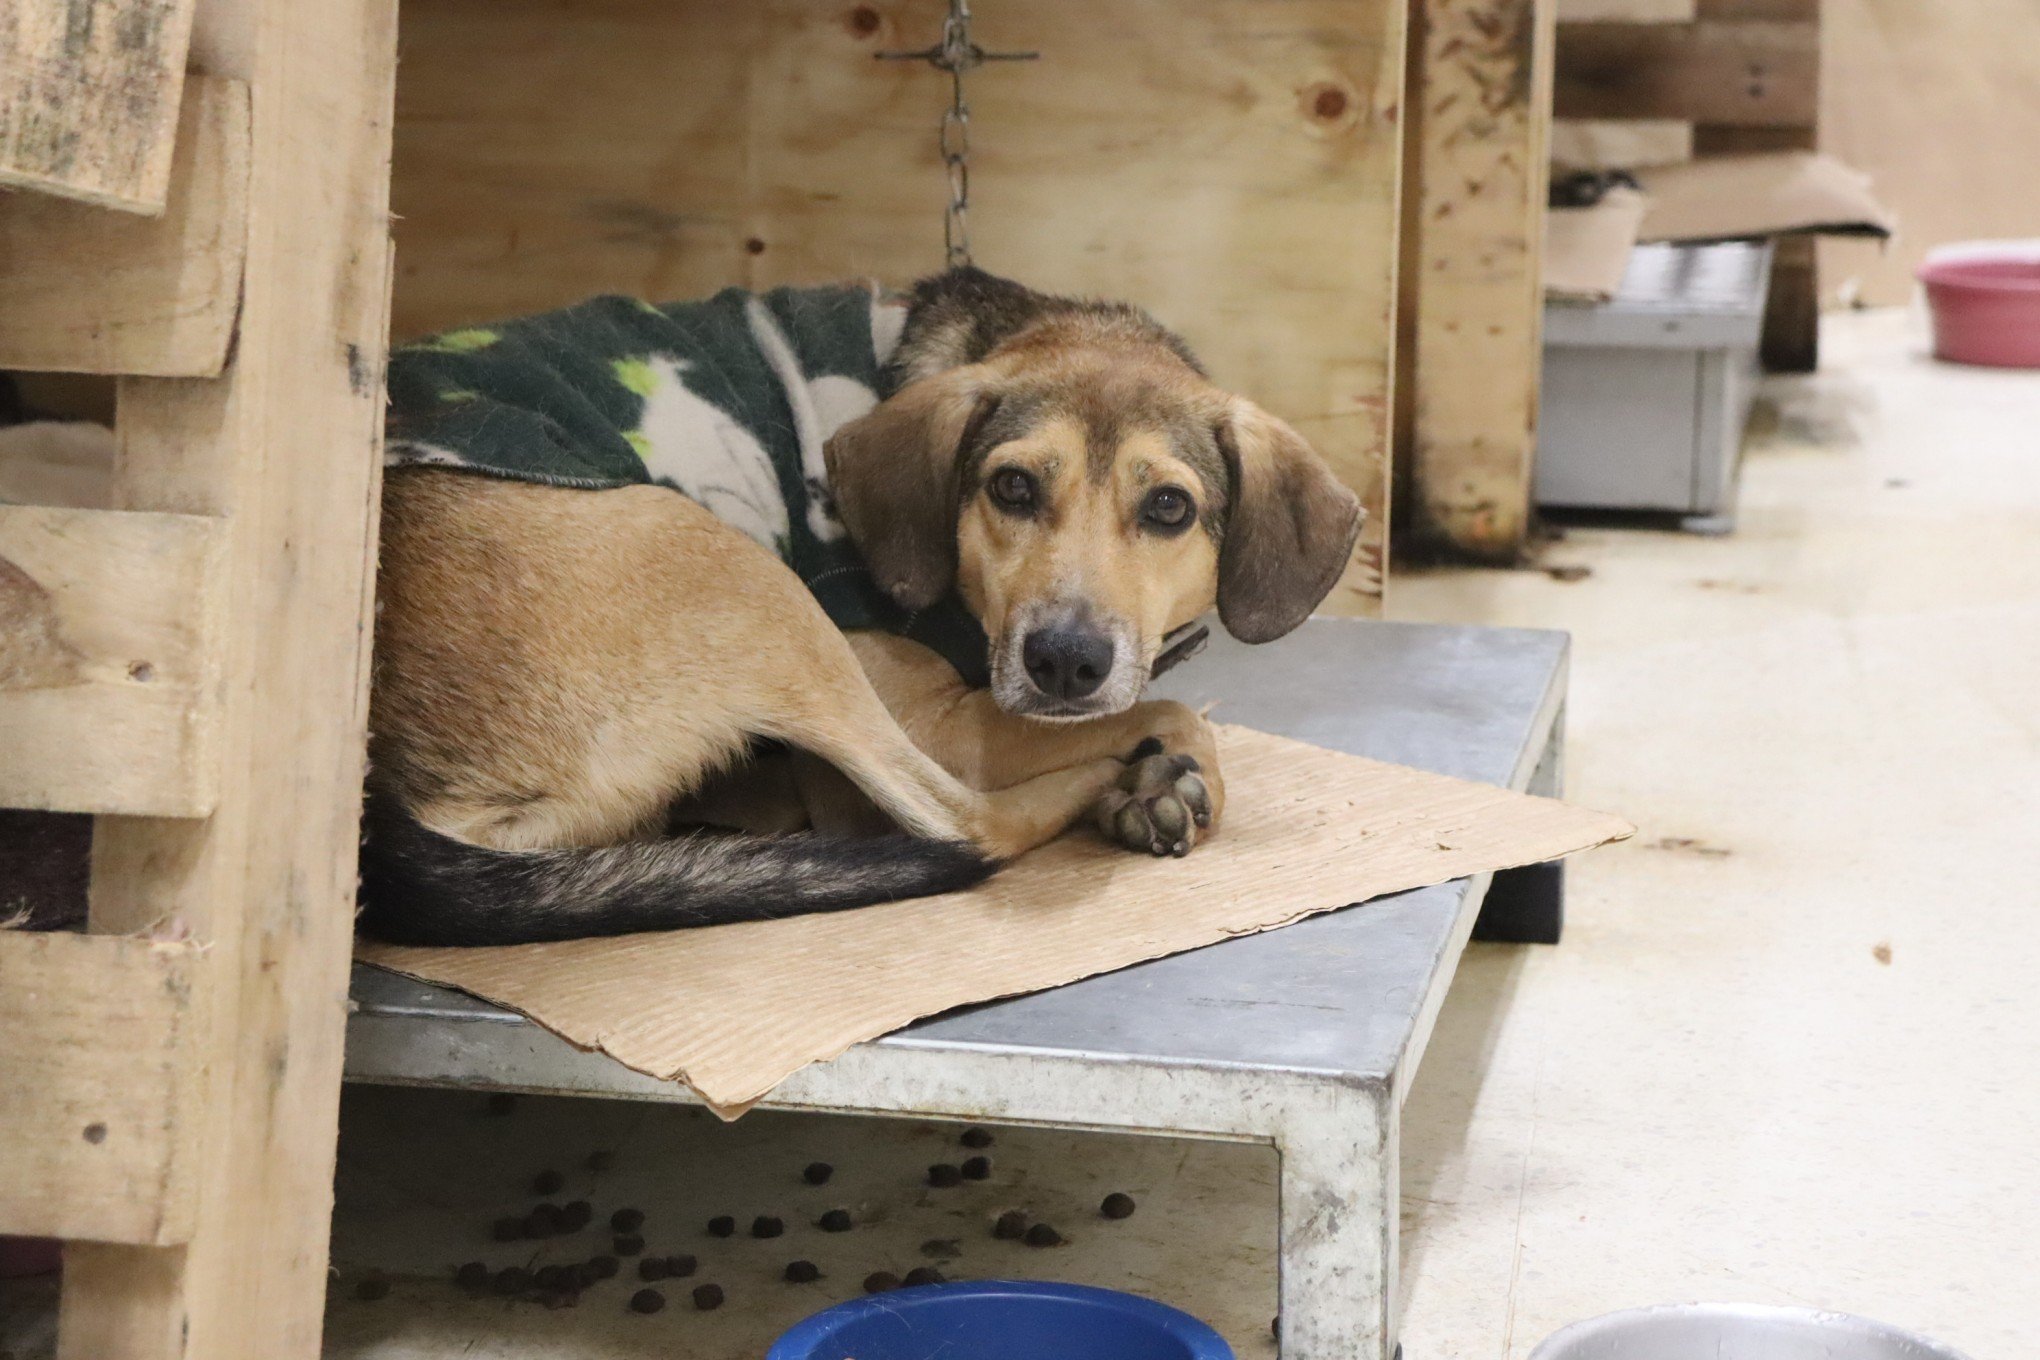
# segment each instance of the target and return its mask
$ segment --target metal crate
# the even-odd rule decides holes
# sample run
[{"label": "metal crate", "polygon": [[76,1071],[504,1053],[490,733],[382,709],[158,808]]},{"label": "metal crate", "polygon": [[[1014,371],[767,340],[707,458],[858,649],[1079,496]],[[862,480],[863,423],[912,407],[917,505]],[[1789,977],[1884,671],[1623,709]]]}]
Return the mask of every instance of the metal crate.
[{"label": "metal crate", "polygon": [[1754,394],[1758,348],[1772,256],[1771,243],[1732,242],[1702,245],[1645,244],[1636,248],[1616,297],[1600,304],[1548,303],[1545,309],[1543,374],[1534,497],[1541,506],[1672,512],[1694,517],[1693,528],[1726,528],[1733,512],[1743,430]]}]

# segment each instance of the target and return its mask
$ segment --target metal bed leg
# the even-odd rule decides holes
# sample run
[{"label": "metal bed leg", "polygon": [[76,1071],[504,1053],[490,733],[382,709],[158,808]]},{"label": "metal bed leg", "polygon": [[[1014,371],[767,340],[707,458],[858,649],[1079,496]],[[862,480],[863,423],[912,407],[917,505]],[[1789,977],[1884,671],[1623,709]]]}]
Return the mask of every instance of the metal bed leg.
[{"label": "metal bed leg", "polygon": [[1385,1086],[1327,1086],[1293,1111],[1279,1145],[1281,1161],[1279,1353],[1284,1360],[1388,1360],[1393,1348],[1396,1237],[1398,1228],[1399,1154],[1394,1096]]},{"label": "metal bed leg", "polygon": [[[1495,872],[1474,925],[1472,939],[1506,943],[1559,944],[1562,935],[1564,914],[1564,863],[1557,861]],[[1562,797],[1564,720],[1562,711],[1554,720],[1547,744],[1523,791],[1549,797]]]}]

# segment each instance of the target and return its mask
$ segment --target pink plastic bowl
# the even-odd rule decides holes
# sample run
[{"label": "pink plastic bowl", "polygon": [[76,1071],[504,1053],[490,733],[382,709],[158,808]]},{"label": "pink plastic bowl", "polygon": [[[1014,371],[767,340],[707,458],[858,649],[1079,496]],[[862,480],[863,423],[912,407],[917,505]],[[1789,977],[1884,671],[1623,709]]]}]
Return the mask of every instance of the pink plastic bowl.
[{"label": "pink plastic bowl", "polygon": [[1933,328],[1935,356],[1950,362],[2001,367],[2040,368],[2040,243],[2017,243],[1995,248],[1984,246],[1952,248],[1929,257],[1916,273],[1926,290]]}]

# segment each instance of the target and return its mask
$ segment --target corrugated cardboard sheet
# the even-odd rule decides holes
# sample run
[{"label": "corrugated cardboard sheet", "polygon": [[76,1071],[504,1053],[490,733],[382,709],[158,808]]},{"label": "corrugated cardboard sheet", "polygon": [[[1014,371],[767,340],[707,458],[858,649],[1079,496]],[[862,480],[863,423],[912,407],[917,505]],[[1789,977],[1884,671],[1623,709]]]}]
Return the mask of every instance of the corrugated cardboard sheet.
[{"label": "corrugated cardboard sheet", "polygon": [[1705,158],[1635,171],[1649,202],[1639,235],[1643,241],[1704,241],[1799,233],[1888,237],[1895,227],[1889,212],[1875,199],[1868,176],[1825,154],[1806,150]]},{"label": "corrugated cardboard sheet", "polygon": [[1229,803],[1222,832],[1184,859],[1156,859],[1108,846],[1083,829],[1028,855],[976,890],[844,912],[697,930],[500,948],[443,949],[361,944],[359,958],[418,978],[451,985],[521,1012],[568,1039],[655,1077],[685,1081],[722,1114],[740,1112],[794,1071],[922,1017],[969,1003],[1030,991],[1281,925],[1349,903],[1491,870],[1550,859],[1631,835],[1633,827],[1615,816],[1326,750],[1241,728],[1218,729]]},{"label": "corrugated cardboard sheet", "polygon": [[1623,280],[1647,207],[1647,199],[1635,190],[1619,187],[1610,189],[1592,206],[1549,210],[1544,252],[1544,287],[1547,296],[1571,301],[1602,302],[1612,298]]}]

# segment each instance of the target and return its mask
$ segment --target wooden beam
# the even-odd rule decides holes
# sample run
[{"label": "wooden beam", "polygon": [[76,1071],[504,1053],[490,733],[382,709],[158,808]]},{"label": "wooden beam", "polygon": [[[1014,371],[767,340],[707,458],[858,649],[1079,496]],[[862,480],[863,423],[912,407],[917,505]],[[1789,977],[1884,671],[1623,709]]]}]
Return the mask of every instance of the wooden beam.
[{"label": "wooden beam", "polygon": [[1817,119],[1819,25],[1811,22],[1700,22],[1690,24],[1568,23],[1559,25],[1554,109],[1558,117],[1594,119],[1675,118],[1725,127],[1813,126]]},{"label": "wooden beam", "polygon": [[29,2],[0,4],[0,185],[29,189],[150,216],[163,210],[193,14],[193,0],[73,0],[69,3]]},{"label": "wooden beam", "polygon": [[8,1149],[8,1174],[0,1179],[0,1233],[126,1243],[172,1244],[189,1235],[193,1221],[194,1158],[200,1121],[199,1043],[205,1038],[200,951],[189,945],[55,933],[0,932],[0,1145]]},{"label": "wooden beam", "polygon": [[240,82],[194,77],[179,121],[178,150],[162,217],[140,219],[73,202],[22,193],[0,193],[0,360],[0,369],[208,377],[222,371],[239,302],[245,240],[249,128],[248,92]]},{"label": "wooden beam", "polygon": [[199,816],[211,810],[216,788],[213,728],[221,523],[205,517],[0,505],[0,766],[0,805],[41,810]]},{"label": "wooden beam", "polygon": [[1542,276],[1553,40],[1553,0],[1420,0],[1420,38],[1411,91],[1413,161],[1406,173],[1404,231],[1408,237],[1401,299],[1415,312],[1411,348],[1404,351],[1411,408],[1408,442],[1398,454],[1409,462],[1409,530],[1417,539],[1485,560],[1509,560],[1520,552],[1527,532],[1541,362]]},{"label": "wooden beam", "polygon": [[168,919],[204,940],[219,989],[210,1037],[209,1114],[195,1229],[185,1248],[88,1247],[69,1252],[58,1344],[65,1360],[316,1360],[320,1347],[365,743],[368,656],[380,475],[382,359],[387,340],[389,127],[395,59],[395,0],[331,0],[299,5],[210,0],[193,47],[216,73],[248,81],[253,100],[246,285],[234,358],[218,380],[135,379],[121,386],[118,494],[129,509],[227,516],[219,802],[205,820],[100,817],[95,834],[93,929],[121,931]]}]

